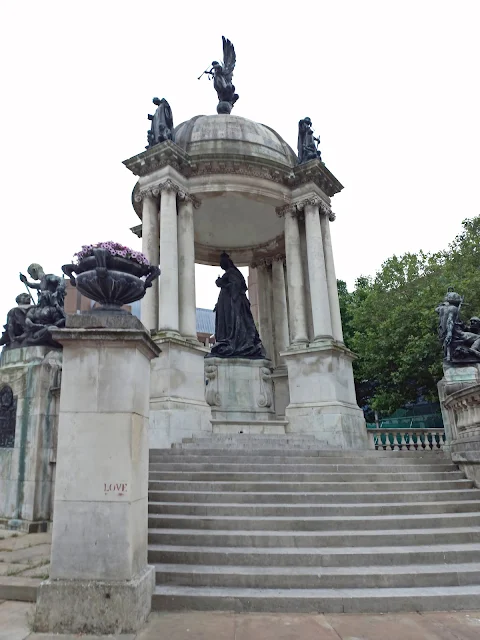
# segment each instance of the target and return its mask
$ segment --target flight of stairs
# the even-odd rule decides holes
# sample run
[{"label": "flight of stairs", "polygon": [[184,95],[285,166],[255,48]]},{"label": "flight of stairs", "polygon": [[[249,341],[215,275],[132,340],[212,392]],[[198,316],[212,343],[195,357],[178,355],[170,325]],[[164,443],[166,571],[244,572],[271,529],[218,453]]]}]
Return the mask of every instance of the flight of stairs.
[{"label": "flight of stairs", "polygon": [[151,608],[155,610],[195,609],[200,610],[322,612],[378,612],[480,609],[480,492],[440,451],[320,451],[313,436],[218,436],[190,439],[169,450],[150,450],[149,515],[149,564],[156,565],[156,587]]}]

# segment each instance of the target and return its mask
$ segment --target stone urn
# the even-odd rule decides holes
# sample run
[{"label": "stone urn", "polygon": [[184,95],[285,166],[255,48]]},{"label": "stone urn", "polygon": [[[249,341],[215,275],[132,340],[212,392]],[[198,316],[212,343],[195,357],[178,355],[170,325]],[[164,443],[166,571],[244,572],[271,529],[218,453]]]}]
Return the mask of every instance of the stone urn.
[{"label": "stone urn", "polygon": [[144,297],[146,289],[152,286],[152,282],[160,275],[160,267],[141,263],[136,259],[114,255],[106,248],[96,247],[91,249],[91,255],[80,257],[77,264],[62,265],[62,270],[69,278],[72,285],[77,287],[83,295],[101,304],[103,308],[115,311],[121,311],[122,306],[131,303]]}]

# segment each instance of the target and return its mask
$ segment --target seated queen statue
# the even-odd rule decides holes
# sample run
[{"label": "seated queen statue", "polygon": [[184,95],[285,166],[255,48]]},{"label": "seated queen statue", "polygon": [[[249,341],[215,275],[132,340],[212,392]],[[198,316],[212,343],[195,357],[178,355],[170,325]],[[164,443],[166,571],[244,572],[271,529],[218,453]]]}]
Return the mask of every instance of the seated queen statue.
[{"label": "seated queen statue", "polygon": [[251,311],[250,303],[246,295],[247,287],[243,275],[230,258],[227,253],[223,252],[220,259],[220,266],[225,272],[221,277],[217,278],[216,285],[221,289],[215,309],[215,335],[216,341],[207,357],[262,359],[266,357],[265,351],[260,339]]}]

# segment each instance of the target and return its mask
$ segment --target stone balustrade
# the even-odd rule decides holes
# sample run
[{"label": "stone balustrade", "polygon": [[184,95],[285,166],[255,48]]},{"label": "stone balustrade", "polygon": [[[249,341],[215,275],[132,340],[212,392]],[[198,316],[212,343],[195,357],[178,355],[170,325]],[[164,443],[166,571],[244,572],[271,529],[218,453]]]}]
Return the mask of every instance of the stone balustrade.
[{"label": "stone balustrade", "polygon": [[370,449],[380,450],[407,451],[443,450],[445,442],[445,433],[443,428],[377,428],[367,430],[369,441]]}]

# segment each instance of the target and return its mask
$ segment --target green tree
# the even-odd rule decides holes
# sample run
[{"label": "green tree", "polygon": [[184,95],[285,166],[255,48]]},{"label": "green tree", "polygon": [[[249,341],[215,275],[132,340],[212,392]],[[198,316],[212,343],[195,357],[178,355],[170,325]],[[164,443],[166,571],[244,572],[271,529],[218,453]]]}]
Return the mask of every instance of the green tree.
[{"label": "green tree", "polygon": [[437,398],[436,382],[442,377],[442,355],[437,336],[437,315],[434,309],[443,298],[448,288],[452,287],[466,298],[463,313],[464,320],[480,313],[480,216],[463,222],[463,232],[456,237],[447,250],[429,254],[422,252],[415,254],[407,253],[400,257],[394,256],[386,261],[373,279],[363,277],[358,279],[353,292],[348,292],[344,282],[339,282],[339,293],[346,345],[356,353],[358,358],[354,364],[354,372],[359,403],[368,403],[375,410],[390,413],[407,403],[414,402],[421,397],[433,400]]}]

